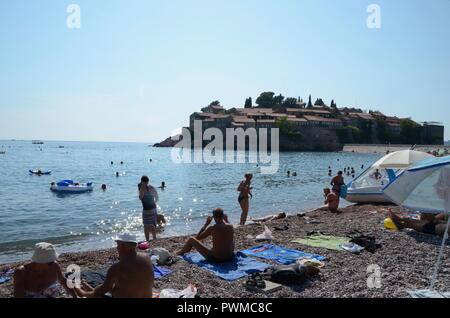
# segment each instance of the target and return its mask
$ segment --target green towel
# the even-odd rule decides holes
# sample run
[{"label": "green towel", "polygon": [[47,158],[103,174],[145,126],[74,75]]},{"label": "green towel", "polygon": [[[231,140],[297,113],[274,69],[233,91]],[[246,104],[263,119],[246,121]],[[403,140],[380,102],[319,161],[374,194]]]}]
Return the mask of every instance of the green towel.
[{"label": "green towel", "polygon": [[342,250],[341,245],[349,242],[351,240],[346,237],[341,237],[324,235],[320,234],[314,234],[304,239],[296,239],[291,242],[298,243],[309,246],[326,248],[332,250]]}]

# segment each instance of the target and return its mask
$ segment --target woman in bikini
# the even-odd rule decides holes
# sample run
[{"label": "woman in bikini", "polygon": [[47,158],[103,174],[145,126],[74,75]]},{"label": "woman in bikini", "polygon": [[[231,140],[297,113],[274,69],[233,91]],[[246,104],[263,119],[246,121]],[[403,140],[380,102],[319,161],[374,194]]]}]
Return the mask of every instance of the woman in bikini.
[{"label": "woman in bikini", "polygon": [[252,176],[254,176],[250,173],[246,173],[245,175],[245,179],[240,183],[238,189],[236,190],[240,192],[238,199],[238,201],[241,207],[242,211],[241,217],[240,220],[240,225],[244,225],[247,220],[248,213],[249,209],[249,200],[252,196],[251,190],[252,190],[251,184]]}]

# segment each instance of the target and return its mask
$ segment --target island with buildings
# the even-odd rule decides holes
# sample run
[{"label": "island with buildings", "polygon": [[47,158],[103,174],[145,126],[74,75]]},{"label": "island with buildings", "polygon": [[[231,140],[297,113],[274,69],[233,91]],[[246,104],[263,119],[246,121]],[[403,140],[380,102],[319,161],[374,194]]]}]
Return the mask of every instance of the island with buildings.
[{"label": "island with buildings", "polygon": [[[264,128],[268,129],[279,128],[279,140],[280,150],[289,151],[339,151],[347,144],[399,144],[422,145],[444,145],[444,126],[437,122],[417,122],[409,118],[402,118],[386,115],[379,111],[373,110],[364,110],[354,107],[338,107],[333,99],[328,106],[320,97],[313,103],[310,95],[306,103],[302,98],[289,98],[269,92],[262,92],[253,105],[252,98],[247,98],[243,108],[231,108],[227,109],[221,105],[219,101],[214,101],[199,111],[190,115],[190,124],[187,128],[193,133],[195,121],[201,121],[203,131],[209,128],[217,128],[224,132],[228,128],[241,128],[245,130],[251,128],[258,130]],[[169,137],[164,141],[154,145],[158,147],[172,147],[178,142]]]}]

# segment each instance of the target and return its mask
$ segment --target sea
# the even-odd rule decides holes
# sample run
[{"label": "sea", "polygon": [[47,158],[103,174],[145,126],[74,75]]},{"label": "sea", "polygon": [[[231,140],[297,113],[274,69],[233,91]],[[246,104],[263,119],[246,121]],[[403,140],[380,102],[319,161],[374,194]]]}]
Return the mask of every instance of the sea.
[{"label": "sea", "polygon": [[[282,152],[279,156],[278,172],[271,174],[261,174],[261,164],[252,162],[238,163],[179,163],[171,148],[156,148],[144,143],[46,141],[42,144],[34,144],[30,141],[0,141],[0,264],[28,260],[35,243],[44,241],[55,244],[59,253],[83,251],[114,247],[114,236],[122,232],[136,233],[143,241],[142,210],[137,187],[142,175],[150,177],[150,183],[156,187],[165,181],[166,190],[158,189],[159,196],[158,211],[166,217],[168,224],[158,236],[167,237],[196,233],[215,207],[222,207],[232,223],[238,224],[240,215],[237,187],[246,172],[253,172],[253,198],[250,203],[249,217],[258,217],[281,212],[292,214],[313,209],[323,204],[323,187],[329,186],[328,166],[334,173],[347,167],[353,167],[357,175],[362,172],[362,166],[367,167],[380,158],[382,154],[303,152]],[[69,179],[79,182],[93,182],[94,190],[90,193],[62,195],[50,191],[50,183]],[[30,169],[50,170],[52,175],[38,176],[29,174]],[[249,152],[235,155],[249,159]],[[287,177],[287,171],[296,172],[297,176]],[[107,190],[101,191],[101,184],[106,184]],[[346,176],[346,182],[351,181],[352,176]]]}]

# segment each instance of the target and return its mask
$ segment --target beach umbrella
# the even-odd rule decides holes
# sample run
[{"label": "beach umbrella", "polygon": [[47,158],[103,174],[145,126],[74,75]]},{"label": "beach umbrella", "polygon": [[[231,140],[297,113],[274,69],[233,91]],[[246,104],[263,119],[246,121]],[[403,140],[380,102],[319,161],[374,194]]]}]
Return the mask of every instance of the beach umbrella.
[{"label": "beach umbrella", "polygon": [[448,232],[450,225],[450,156],[445,157],[425,159],[415,164],[401,173],[397,179],[383,189],[385,194],[395,203],[414,211],[421,212],[438,214],[439,213],[448,213],[449,216],[441,247],[433,274],[430,289],[433,290],[441,263],[445,245],[448,236]]},{"label": "beach umbrella", "polygon": [[425,152],[412,150],[401,150],[388,154],[377,161],[373,166],[379,168],[389,168],[393,169],[395,168],[400,169],[408,167],[415,163],[416,163],[428,158],[435,158],[432,155]]}]

